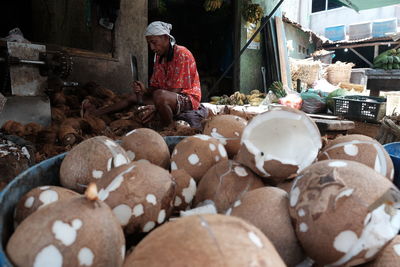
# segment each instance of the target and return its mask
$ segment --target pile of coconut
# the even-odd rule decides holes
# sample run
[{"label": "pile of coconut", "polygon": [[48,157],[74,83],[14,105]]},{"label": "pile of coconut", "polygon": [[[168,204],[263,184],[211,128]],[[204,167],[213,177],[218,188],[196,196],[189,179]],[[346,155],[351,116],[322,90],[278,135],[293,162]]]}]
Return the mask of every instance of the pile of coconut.
[{"label": "pile of coconut", "polygon": [[400,227],[400,192],[393,184],[393,165],[387,153],[377,141],[361,135],[351,135],[339,137],[322,147],[321,136],[315,123],[303,112],[286,107],[273,107],[249,121],[234,115],[217,116],[206,122],[203,133],[184,138],[171,150],[161,135],[153,130],[145,128],[136,129],[126,134],[119,143],[105,136],[97,136],[81,142],[66,155],[60,166],[59,185],[44,185],[27,192],[16,205],[14,218],[15,230],[7,244],[7,256],[17,266],[269,266],[324,266],[352,266],[366,264],[373,266],[398,266],[400,252],[398,234]]},{"label": "pile of coconut", "polygon": [[[127,133],[137,128],[148,127],[161,130],[157,121],[145,124],[142,123],[143,111],[140,107],[134,106],[128,108],[117,113],[109,114],[98,117],[93,116],[84,110],[83,106],[88,104],[95,108],[100,108],[112,105],[120,101],[127,96],[123,94],[119,95],[108,89],[99,85],[94,82],[90,82],[78,87],[62,87],[51,91],[50,96],[52,122],[50,126],[46,127],[36,123],[32,123],[22,124],[16,121],[10,120],[4,123],[1,127],[1,131],[6,134],[19,136],[35,144],[36,148],[35,161],[39,162],[48,158],[70,150],[76,145],[85,140],[92,137],[101,135],[106,136],[112,139],[119,139]],[[197,130],[187,127],[182,127],[166,132],[161,132],[162,136],[183,135],[188,136],[197,133]]]}]

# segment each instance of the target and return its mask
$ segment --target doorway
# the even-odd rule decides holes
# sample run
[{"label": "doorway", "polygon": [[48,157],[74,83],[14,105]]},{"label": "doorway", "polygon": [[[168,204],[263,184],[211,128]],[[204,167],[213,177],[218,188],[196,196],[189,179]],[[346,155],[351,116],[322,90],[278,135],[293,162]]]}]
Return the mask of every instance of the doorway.
[{"label": "doorway", "polygon": [[[171,34],[175,37],[178,45],[184,46],[190,50],[195,58],[200,78],[202,90],[202,101],[208,101],[207,96],[209,91],[221,75],[233,60],[234,42],[234,5],[232,0],[224,1],[221,7],[214,11],[206,11],[204,7],[204,1],[163,0],[149,0],[149,23],[160,20],[172,24]],[[231,69],[227,76],[222,80],[215,92],[216,95],[229,95],[233,93],[233,70]],[[149,75],[152,74],[153,61],[154,55],[149,51]]]}]

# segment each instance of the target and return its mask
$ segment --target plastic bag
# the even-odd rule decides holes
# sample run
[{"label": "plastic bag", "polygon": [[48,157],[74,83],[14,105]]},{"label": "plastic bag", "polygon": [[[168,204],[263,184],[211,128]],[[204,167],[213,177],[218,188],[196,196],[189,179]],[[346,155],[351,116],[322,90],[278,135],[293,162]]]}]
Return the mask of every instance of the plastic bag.
[{"label": "plastic bag", "polygon": [[308,91],[309,92],[303,92],[301,95],[303,102],[301,110],[305,112],[306,113],[313,114],[318,113],[322,113],[326,112],[326,99],[322,97],[317,93]]},{"label": "plastic bag", "polygon": [[300,110],[302,105],[302,99],[300,95],[300,94],[294,92],[292,93],[288,93],[287,96],[279,99],[279,103],[283,105],[291,107]]}]

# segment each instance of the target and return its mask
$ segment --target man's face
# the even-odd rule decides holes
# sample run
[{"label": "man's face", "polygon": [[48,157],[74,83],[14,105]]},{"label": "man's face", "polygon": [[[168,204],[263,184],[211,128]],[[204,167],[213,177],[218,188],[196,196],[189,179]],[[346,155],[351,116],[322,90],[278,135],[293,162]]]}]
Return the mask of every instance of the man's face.
[{"label": "man's face", "polygon": [[169,46],[169,36],[167,35],[163,35],[159,36],[146,36],[146,38],[151,50],[152,51],[158,55],[161,56],[165,55],[167,53]]}]

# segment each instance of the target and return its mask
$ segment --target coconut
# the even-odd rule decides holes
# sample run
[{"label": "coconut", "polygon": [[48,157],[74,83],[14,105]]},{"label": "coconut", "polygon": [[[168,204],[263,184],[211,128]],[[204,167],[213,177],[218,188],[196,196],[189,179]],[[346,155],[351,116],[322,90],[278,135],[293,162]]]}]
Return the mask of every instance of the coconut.
[{"label": "coconut", "polygon": [[196,193],[197,188],[195,180],[183,169],[179,169],[181,170],[175,170],[171,172],[171,175],[176,184],[176,195],[174,199],[174,207],[175,211],[184,210],[190,206],[194,197]]},{"label": "coconut", "polygon": [[153,130],[148,128],[140,128],[130,132],[123,137],[121,146],[126,150],[130,159],[136,161],[142,159],[147,160],[154,164],[162,167],[168,170],[170,163],[170,154],[168,146],[163,138],[160,134]]},{"label": "coconut", "polygon": [[273,246],[260,230],[241,219],[230,216],[218,215],[195,215],[182,218],[172,222],[169,222],[155,230],[143,239],[133,251],[126,259],[124,265],[125,267],[136,266],[191,266],[195,267],[212,266],[270,266],[276,267],[285,265]]},{"label": "coconut", "polygon": [[389,267],[397,267],[399,266],[400,258],[400,235],[398,235],[380,252],[375,260],[369,263],[364,265],[364,267],[382,267],[380,266]]},{"label": "coconut", "polygon": [[240,140],[242,133],[244,129],[247,124],[246,120],[238,116],[232,115],[219,115],[212,118],[206,122],[203,132],[203,134],[212,136],[220,141],[224,145],[229,157],[232,158],[236,155],[239,150],[240,146]]},{"label": "coconut", "polygon": [[241,197],[240,202],[233,209],[231,215],[239,217],[245,220],[258,228],[265,234],[275,247],[287,266],[295,266],[300,263],[306,258],[293,229],[288,209],[289,202],[287,193],[279,188],[269,187],[263,187],[247,192]]},{"label": "coconut", "polygon": [[352,266],[370,261],[390,240],[396,236],[400,228],[400,211],[394,207],[400,203],[399,191],[389,180],[372,169],[363,164],[354,161],[338,160],[326,160],[314,164],[302,171],[295,181],[290,193],[290,213],[294,223],[297,236],[308,256],[321,265],[342,266]]},{"label": "coconut", "polygon": [[21,197],[21,198],[18,202],[14,211],[14,225],[16,226],[22,222],[26,218],[30,215],[37,210],[42,208],[47,205],[56,201],[67,199],[74,197],[79,196],[79,194],[71,190],[62,187],[56,186],[41,186],[33,189]]},{"label": "coconut", "polygon": [[350,160],[362,163],[374,169],[382,175],[392,180],[394,176],[394,169],[392,161],[389,155],[382,145],[376,140],[370,137],[362,135],[348,135],[344,136],[341,136],[329,142],[321,151],[320,155],[318,156],[318,160],[334,159],[343,160]]},{"label": "coconut", "polygon": [[198,134],[196,135],[187,137],[177,144],[174,149],[171,158],[171,171],[179,169],[183,169],[197,181],[195,182],[199,182],[201,178],[207,171],[211,167],[217,162],[226,160],[228,159],[225,147],[215,138],[205,135]]},{"label": "coconut", "polygon": [[168,171],[158,166],[148,162],[142,161],[134,162],[118,167],[105,174],[103,178],[97,181],[97,185],[99,189],[99,199],[108,204],[118,219],[125,232],[129,234],[137,232],[150,232],[156,225],[161,224],[170,216],[175,195],[175,184],[172,180],[172,178]]},{"label": "coconut", "polygon": [[289,180],[290,179],[286,180],[278,184],[277,187],[287,192],[288,193],[289,193],[292,187],[293,183],[295,180],[296,179],[291,179]]},{"label": "coconut", "polygon": [[89,194],[91,198],[83,196],[78,196],[58,201],[50,204],[38,210],[23,221],[12,235],[7,245],[6,250],[9,258],[15,266],[49,266],[53,267],[80,266],[122,266],[124,258],[125,248],[125,242],[122,230],[116,218],[108,206],[104,203],[95,199],[96,191]]},{"label": "coconut", "polygon": [[76,191],[81,193],[84,191],[84,187],[91,182],[102,178],[105,172],[110,171],[113,167],[117,167],[129,163],[130,161],[127,154],[123,148],[112,140],[104,136],[98,136],[86,140],[76,146],[67,154],[62,162],[60,169],[60,181],[62,186]]},{"label": "coconut", "polygon": [[268,111],[253,118],[246,127],[242,134],[241,147],[238,153],[236,160],[251,169],[257,174],[268,179],[274,183],[278,183],[294,175],[310,165],[316,159],[318,152],[322,145],[320,133],[316,125],[305,113],[292,108],[283,107],[273,107]]},{"label": "coconut", "polygon": [[263,187],[264,185],[261,179],[257,176],[248,168],[236,162],[231,160],[220,162],[211,167],[202,178],[199,183],[194,202],[194,206],[201,206],[203,202],[210,203],[211,200],[219,213],[230,212],[232,208],[240,203],[240,200],[244,193],[257,188]]}]

